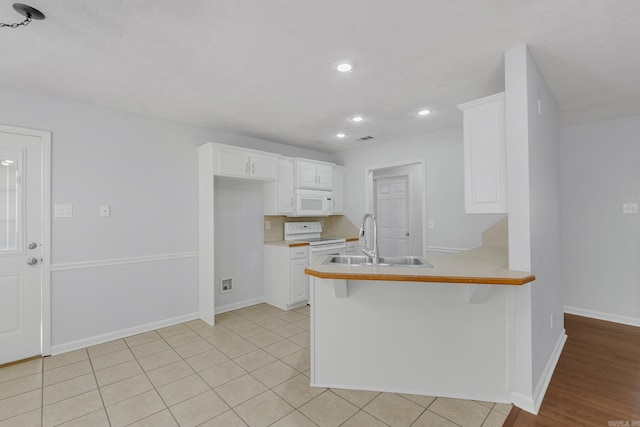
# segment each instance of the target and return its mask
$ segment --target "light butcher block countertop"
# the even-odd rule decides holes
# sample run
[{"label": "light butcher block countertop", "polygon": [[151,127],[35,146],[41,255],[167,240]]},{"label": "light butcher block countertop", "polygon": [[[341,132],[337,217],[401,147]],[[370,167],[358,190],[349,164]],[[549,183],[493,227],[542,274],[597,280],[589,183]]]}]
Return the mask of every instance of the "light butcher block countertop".
[{"label": "light butcher block countertop", "polygon": [[480,247],[448,256],[424,258],[434,268],[385,266],[386,267],[353,266],[334,264],[322,264],[327,256],[320,257],[305,269],[305,274],[324,279],[401,281],[473,284],[521,285],[535,280],[535,276],[528,272],[517,271],[508,269],[508,249],[504,248]]}]

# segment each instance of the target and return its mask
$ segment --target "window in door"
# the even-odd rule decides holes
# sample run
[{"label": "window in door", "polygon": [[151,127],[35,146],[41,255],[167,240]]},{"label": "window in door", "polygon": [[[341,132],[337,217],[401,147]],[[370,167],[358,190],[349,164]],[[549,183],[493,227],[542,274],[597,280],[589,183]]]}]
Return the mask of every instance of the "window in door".
[{"label": "window in door", "polygon": [[20,247],[20,240],[21,236],[19,219],[21,216],[21,196],[20,173],[19,169],[21,164],[19,153],[0,152],[0,253],[3,254],[17,251]]}]

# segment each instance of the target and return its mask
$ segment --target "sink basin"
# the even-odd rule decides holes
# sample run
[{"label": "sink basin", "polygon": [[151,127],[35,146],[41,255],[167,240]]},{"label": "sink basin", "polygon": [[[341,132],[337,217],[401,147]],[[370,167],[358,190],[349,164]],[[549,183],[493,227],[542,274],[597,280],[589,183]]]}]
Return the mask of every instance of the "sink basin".
[{"label": "sink basin", "polygon": [[331,256],[326,259],[323,264],[332,264],[353,265],[357,266],[364,265],[373,265],[369,257],[362,255],[338,255],[336,256]]},{"label": "sink basin", "polygon": [[353,266],[365,266],[387,267],[391,266],[406,267],[415,267],[432,268],[432,266],[423,259],[419,257],[412,256],[394,257],[380,257],[380,264],[373,264],[368,256],[361,255],[339,255],[328,257],[322,264],[335,264]]},{"label": "sink basin", "polygon": [[381,257],[379,262],[399,266],[417,266],[421,267],[432,268],[433,266],[428,263],[420,257],[412,256],[404,256],[402,257]]}]

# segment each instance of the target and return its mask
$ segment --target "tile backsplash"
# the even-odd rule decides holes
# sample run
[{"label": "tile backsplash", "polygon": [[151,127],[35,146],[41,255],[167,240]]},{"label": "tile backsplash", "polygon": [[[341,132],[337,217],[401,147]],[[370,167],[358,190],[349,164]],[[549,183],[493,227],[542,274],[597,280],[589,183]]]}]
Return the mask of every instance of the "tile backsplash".
[{"label": "tile backsplash", "polygon": [[[264,241],[276,241],[283,240],[284,232],[284,222],[296,222],[319,221],[323,223],[323,229],[322,236],[342,237],[349,238],[358,236],[358,227],[353,224],[345,215],[335,215],[328,217],[319,217],[301,218],[278,216],[264,216]],[[271,228],[267,231],[266,226],[267,221],[271,221]]]}]

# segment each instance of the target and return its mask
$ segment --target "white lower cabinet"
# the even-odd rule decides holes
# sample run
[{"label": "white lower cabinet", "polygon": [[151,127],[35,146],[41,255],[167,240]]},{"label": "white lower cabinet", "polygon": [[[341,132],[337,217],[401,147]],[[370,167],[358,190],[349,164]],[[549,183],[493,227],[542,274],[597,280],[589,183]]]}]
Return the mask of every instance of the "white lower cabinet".
[{"label": "white lower cabinet", "polygon": [[264,244],[264,276],[265,302],[284,310],[288,310],[302,306],[307,303],[309,295],[309,278],[304,272],[309,260],[309,246],[299,246],[293,247]]}]

